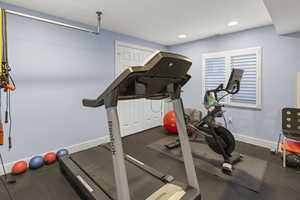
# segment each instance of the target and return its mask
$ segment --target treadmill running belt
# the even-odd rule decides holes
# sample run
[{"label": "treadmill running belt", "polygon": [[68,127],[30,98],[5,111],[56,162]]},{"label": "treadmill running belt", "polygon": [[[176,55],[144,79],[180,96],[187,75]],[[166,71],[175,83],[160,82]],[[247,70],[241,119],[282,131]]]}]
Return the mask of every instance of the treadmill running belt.
[{"label": "treadmill running belt", "polygon": [[[116,194],[116,187],[114,176],[112,161],[112,157],[111,152],[101,146],[93,148],[77,153],[71,155],[72,160],[76,162],[79,167],[93,179],[95,183],[101,187],[108,195],[114,199],[117,199]],[[129,186],[132,199],[137,200],[145,199],[164,185],[164,183],[127,161],[125,162],[126,166]]]}]

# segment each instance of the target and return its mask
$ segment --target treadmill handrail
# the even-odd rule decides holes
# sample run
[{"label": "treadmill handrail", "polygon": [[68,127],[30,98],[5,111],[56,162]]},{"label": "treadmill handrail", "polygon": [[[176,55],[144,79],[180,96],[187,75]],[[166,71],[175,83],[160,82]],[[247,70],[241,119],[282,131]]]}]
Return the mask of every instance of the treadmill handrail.
[{"label": "treadmill handrail", "polygon": [[104,105],[104,100],[102,99],[98,100],[98,98],[96,99],[84,99],[82,100],[83,106],[90,107],[98,107]]},{"label": "treadmill handrail", "polygon": [[[118,100],[126,100],[143,98],[155,100],[159,100],[164,99],[169,97],[169,94],[165,92],[166,93],[160,93],[153,95],[150,97],[143,95],[132,95],[122,96],[118,96]],[[95,99],[91,99],[85,98],[82,100],[83,106],[88,107],[99,107],[104,105],[104,97],[105,92],[97,98]],[[183,79],[181,79],[180,85],[183,85],[192,77],[189,75],[187,73]],[[158,79],[164,79],[159,77],[158,77]],[[175,78],[174,81],[179,80]]]}]

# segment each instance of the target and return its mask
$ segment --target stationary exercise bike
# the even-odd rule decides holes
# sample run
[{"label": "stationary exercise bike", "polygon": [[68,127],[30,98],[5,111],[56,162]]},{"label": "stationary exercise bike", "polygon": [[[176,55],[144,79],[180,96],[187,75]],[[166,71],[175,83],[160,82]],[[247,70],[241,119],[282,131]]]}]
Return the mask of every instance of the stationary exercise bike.
[{"label": "stationary exercise bike", "polygon": [[[191,115],[185,114],[185,118],[187,130],[191,142],[196,142],[199,137],[204,138],[210,148],[215,152],[223,156],[224,160],[222,167],[222,172],[228,175],[232,175],[233,165],[241,160],[242,156],[238,153],[234,152],[236,144],[234,137],[230,131],[226,128],[216,121],[216,118],[223,117],[224,111],[221,109],[225,106],[219,103],[221,100],[228,95],[233,95],[238,93],[240,88],[240,81],[243,74],[243,70],[239,69],[233,69],[231,73],[226,89],[222,83],[217,88],[210,90],[206,91],[204,99],[204,104],[207,111],[207,115],[201,119],[195,120]],[[165,144],[166,148],[171,149],[178,147],[180,144],[178,140],[177,141],[166,145]],[[218,94],[223,93],[223,94],[219,99]]]}]

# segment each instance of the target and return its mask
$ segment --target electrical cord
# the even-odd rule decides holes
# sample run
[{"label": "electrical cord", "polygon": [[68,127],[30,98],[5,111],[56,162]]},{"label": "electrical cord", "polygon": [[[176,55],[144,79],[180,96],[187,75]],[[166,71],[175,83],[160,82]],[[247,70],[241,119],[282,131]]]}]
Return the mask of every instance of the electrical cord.
[{"label": "electrical cord", "polygon": [[227,121],[224,114],[222,114],[223,120],[224,120],[225,128],[227,128]]},{"label": "electrical cord", "polygon": [[224,95],[216,101],[218,101],[218,102],[222,100],[224,98],[230,94],[228,93]]}]

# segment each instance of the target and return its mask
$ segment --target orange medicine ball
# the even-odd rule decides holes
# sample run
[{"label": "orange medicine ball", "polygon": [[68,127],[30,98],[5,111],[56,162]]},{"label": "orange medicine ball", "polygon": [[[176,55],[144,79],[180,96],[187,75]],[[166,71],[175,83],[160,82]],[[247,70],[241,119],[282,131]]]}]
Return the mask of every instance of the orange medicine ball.
[{"label": "orange medicine ball", "polygon": [[163,127],[168,131],[172,133],[173,133],[177,134],[178,132],[176,124],[176,117],[174,111],[170,111],[167,113],[166,114],[163,119]]},{"label": "orange medicine ball", "polygon": [[55,162],[56,160],[56,154],[53,152],[49,152],[51,153],[47,153],[44,157],[44,161],[46,164],[50,164]]},{"label": "orange medicine ball", "polygon": [[13,174],[18,175],[16,174],[20,174],[26,171],[28,167],[27,162],[25,161],[19,161],[17,162],[13,165],[12,170],[11,170]]}]

